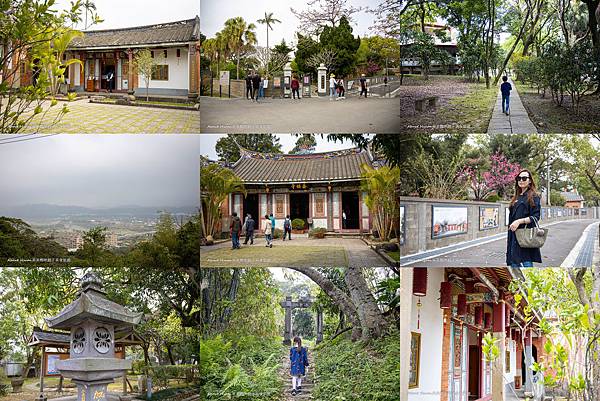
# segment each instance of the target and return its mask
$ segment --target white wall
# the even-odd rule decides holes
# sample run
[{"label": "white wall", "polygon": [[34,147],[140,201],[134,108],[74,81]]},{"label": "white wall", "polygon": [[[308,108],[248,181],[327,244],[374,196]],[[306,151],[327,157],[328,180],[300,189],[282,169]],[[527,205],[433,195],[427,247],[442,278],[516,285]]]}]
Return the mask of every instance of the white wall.
[{"label": "white wall", "polygon": [[316,219],[314,217],[313,222],[313,228],[319,228],[319,227],[323,228],[327,228],[327,220],[326,218],[322,218]]},{"label": "white wall", "polygon": [[510,371],[507,373],[506,371],[504,374],[505,383],[513,383],[516,375],[516,342],[511,339],[507,339],[507,350],[510,350]]},{"label": "white wall", "polygon": [[[167,59],[163,57],[164,53],[164,49],[148,49],[154,52],[154,58],[157,65],[168,65],[168,80],[164,81],[160,80],[150,80],[149,89],[176,89],[189,90],[189,53],[187,48],[180,47],[180,57],[176,57],[176,48],[167,48]],[[145,79],[142,75],[138,75],[138,81],[139,89],[145,89],[146,85]]]},{"label": "white wall", "polygon": [[413,296],[412,311],[411,331],[421,333],[421,346],[419,384],[419,388],[409,389],[408,401],[440,401],[441,379],[442,345],[443,337],[443,313],[439,306],[439,289],[444,276],[444,269],[436,268],[428,268],[427,297],[421,297],[420,320],[419,330],[417,327],[417,307],[418,297]]}]

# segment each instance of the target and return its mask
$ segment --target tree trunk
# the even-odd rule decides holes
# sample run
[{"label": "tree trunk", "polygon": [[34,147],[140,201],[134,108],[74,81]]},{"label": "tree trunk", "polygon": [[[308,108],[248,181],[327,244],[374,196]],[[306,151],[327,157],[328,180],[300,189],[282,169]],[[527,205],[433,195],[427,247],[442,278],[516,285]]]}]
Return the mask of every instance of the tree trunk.
[{"label": "tree trunk", "polygon": [[239,48],[237,52],[236,51],[237,60],[236,75],[236,79],[240,80],[239,79],[239,61],[240,63]]},{"label": "tree trunk", "polygon": [[269,30],[269,25],[267,22],[267,56],[266,71],[266,75],[268,78],[269,66],[270,57],[269,38],[268,32]]},{"label": "tree trunk", "polygon": [[330,280],[313,268],[307,267],[289,267],[290,269],[295,270],[307,276],[319,286],[345,314],[353,327],[352,332],[352,340],[355,341],[361,338],[361,323],[357,309],[352,300]]},{"label": "tree trunk", "polygon": [[169,360],[171,365],[175,365],[175,361],[172,352],[172,345],[168,343],[166,343],[165,346],[167,350]]},{"label": "tree trunk", "polygon": [[507,54],[503,62],[502,66],[499,70],[494,80],[494,85],[497,85],[503,71],[504,71],[509,60],[523,34],[524,28],[528,21],[530,15],[530,11],[528,7],[525,18],[521,26],[517,37],[511,48]]},{"label": "tree trunk", "polygon": [[368,287],[367,283],[363,275],[361,267],[348,267],[345,279],[345,281],[350,291],[351,297],[357,307],[358,314],[361,321],[362,329],[362,340],[368,340],[381,337],[386,332],[389,327],[389,323],[384,317]]}]

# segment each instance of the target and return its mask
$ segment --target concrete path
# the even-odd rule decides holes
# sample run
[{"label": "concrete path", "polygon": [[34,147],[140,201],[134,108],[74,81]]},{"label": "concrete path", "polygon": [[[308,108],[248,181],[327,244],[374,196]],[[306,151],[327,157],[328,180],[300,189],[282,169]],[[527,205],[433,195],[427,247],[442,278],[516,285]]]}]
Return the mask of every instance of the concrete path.
[{"label": "concrete path", "polygon": [[[537,267],[559,267],[563,266],[576,267],[591,267],[592,262],[595,251],[593,245],[598,232],[598,220],[585,219],[565,221],[541,226],[550,228],[548,237],[544,246],[541,250],[543,264],[533,264]],[[413,255],[401,256],[400,266],[426,267],[499,267],[506,266],[506,241],[507,233],[504,232],[491,237],[470,241]]]},{"label": "concrete path", "polygon": [[393,98],[377,97],[362,98],[354,96],[335,102],[328,97],[314,97],[298,99],[261,99],[258,103],[241,98],[237,99],[202,97],[200,111],[200,128],[202,133],[272,133],[283,132],[306,133],[398,133],[400,129],[400,101],[398,97]]},{"label": "concrete path", "polygon": [[388,267],[387,262],[360,239],[350,238],[336,238],[312,239],[292,236],[292,241],[274,240],[272,248],[266,248],[264,238],[255,238],[254,245],[243,245],[244,237],[241,242],[241,249],[231,250],[231,241],[211,246],[200,247],[201,267],[284,267],[288,266],[297,267],[345,267],[349,266],[366,267]]},{"label": "concrete path", "polygon": [[509,117],[502,113],[502,97],[499,89],[496,102],[488,128],[487,134],[527,134],[538,133],[535,125],[531,122],[519,96],[516,86],[513,82],[509,80],[511,84],[512,88],[510,96],[510,106]]}]

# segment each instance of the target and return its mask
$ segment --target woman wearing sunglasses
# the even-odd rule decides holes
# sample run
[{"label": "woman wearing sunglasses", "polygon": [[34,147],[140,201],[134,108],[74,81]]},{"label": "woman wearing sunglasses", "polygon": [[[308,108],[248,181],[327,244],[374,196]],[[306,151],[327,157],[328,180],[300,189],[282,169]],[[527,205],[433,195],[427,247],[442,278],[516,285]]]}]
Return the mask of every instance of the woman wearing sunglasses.
[{"label": "woman wearing sunglasses", "polygon": [[510,204],[509,226],[507,244],[507,253],[506,262],[508,266],[515,267],[533,267],[533,262],[542,263],[540,248],[520,248],[515,231],[520,228],[531,228],[535,227],[534,218],[539,221],[541,208],[540,197],[536,191],[536,186],[530,171],[524,169],[517,174],[515,185],[515,193]]}]

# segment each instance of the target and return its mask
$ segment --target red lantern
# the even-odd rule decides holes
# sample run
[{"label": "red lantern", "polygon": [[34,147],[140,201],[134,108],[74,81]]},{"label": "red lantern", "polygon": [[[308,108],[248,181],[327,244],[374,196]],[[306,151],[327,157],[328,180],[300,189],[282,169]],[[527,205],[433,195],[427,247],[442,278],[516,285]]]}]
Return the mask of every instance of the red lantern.
[{"label": "red lantern", "polygon": [[427,268],[413,268],[413,295],[418,296],[426,296],[427,292]]},{"label": "red lantern", "polygon": [[489,329],[491,326],[492,321],[491,320],[491,313],[484,313],[484,327],[485,329]]},{"label": "red lantern", "polygon": [[460,316],[465,316],[467,313],[467,311],[466,294],[459,294],[458,296],[458,300],[457,315]]},{"label": "red lantern", "polygon": [[481,306],[476,306],[475,309],[475,325],[477,326],[481,326],[483,323],[483,307]]},{"label": "red lantern", "polygon": [[452,304],[452,294],[451,296],[452,284],[449,282],[443,282],[441,283],[440,292],[440,308],[444,309],[448,309],[451,308]]}]

